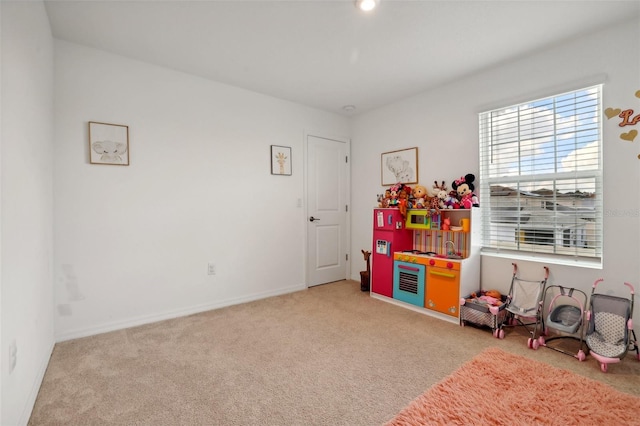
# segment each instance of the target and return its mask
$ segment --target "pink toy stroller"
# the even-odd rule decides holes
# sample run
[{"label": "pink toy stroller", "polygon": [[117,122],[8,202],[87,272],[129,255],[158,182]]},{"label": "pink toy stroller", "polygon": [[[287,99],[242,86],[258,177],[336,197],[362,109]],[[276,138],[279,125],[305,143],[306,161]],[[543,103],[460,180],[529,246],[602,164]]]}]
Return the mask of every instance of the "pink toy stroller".
[{"label": "pink toy stroller", "polygon": [[[587,303],[587,296],[585,292],[574,288],[568,288],[558,285],[550,286],[545,290],[543,300],[545,301],[549,300],[547,309],[542,310],[548,312],[545,320],[543,315],[542,326],[542,333],[538,340],[539,346],[543,346],[565,354],[574,356],[580,361],[584,361],[586,357],[584,349],[584,325],[583,320],[585,316],[585,311]],[[553,341],[558,341],[564,339],[571,339],[579,342],[579,347],[577,353],[572,352],[555,343],[548,345]],[[549,330],[555,331],[552,337],[543,337],[550,336]],[[536,349],[533,344],[529,347]]]},{"label": "pink toy stroller", "polygon": [[635,350],[637,359],[640,360],[640,354],[632,322],[632,318],[634,298],[634,287],[628,283],[623,284],[630,288],[631,299],[595,293],[596,286],[604,279],[599,279],[594,282],[590,299],[590,308],[587,314],[588,326],[586,342],[592,356],[598,361],[603,372],[607,372],[608,364],[619,363],[629,350]]},{"label": "pink toy stroller", "polygon": [[509,326],[523,326],[528,330],[531,336],[528,340],[528,347],[536,349],[539,345],[537,338],[540,327],[543,301],[544,291],[549,274],[549,270],[545,265],[544,270],[544,278],[541,280],[527,280],[519,278],[517,273],[518,271],[516,263],[512,263],[513,267],[513,273],[510,288],[505,305],[506,314],[500,324],[498,329],[494,330],[493,336],[501,339],[505,337],[503,328],[506,321]]}]

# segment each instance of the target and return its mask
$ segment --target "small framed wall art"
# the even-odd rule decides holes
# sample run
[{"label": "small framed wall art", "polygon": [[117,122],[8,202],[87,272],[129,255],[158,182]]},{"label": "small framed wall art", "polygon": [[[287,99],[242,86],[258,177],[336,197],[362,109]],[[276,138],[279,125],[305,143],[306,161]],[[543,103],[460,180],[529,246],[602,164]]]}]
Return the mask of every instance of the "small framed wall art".
[{"label": "small framed wall art", "polygon": [[383,186],[388,185],[393,185],[397,183],[405,183],[409,184],[418,182],[418,147],[405,149],[381,154],[381,181]]},{"label": "small framed wall art", "polygon": [[90,164],[120,165],[129,166],[129,137],[128,126],[98,122],[89,122],[89,142]]},{"label": "small framed wall art", "polygon": [[280,175],[291,176],[292,174],[291,151],[291,147],[271,145],[271,174],[276,175]]}]

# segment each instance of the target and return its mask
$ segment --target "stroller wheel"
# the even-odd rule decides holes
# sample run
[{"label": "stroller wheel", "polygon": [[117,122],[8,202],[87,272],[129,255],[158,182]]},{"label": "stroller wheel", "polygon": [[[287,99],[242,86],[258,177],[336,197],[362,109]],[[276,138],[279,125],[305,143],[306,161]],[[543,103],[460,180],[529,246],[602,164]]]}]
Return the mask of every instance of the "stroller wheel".
[{"label": "stroller wheel", "polygon": [[532,349],[532,343],[533,339],[532,338],[528,338],[527,345],[529,349]]},{"label": "stroller wheel", "polygon": [[577,355],[577,359],[581,362],[585,360],[586,358],[586,356],[584,352],[585,351],[579,350]]},{"label": "stroller wheel", "polygon": [[533,350],[537,350],[539,347],[539,343],[537,339],[532,339],[532,348]]},{"label": "stroller wheel", "polygon": [[607,364],[605,363],[601,363],[601,371],[605,373],[607,372]]},{"label": "stroller wheel", "polygon": [[545,346],[545,340],[543,336],[541,336],[536,340],[538,340],[538,344],[541,346]]},{"label": "stroller wheel", "polygon": [[505,335],[505,334],[503,329],[499,329],[501,330],[498,330],[498,338],[500,339],[504,339]]}]

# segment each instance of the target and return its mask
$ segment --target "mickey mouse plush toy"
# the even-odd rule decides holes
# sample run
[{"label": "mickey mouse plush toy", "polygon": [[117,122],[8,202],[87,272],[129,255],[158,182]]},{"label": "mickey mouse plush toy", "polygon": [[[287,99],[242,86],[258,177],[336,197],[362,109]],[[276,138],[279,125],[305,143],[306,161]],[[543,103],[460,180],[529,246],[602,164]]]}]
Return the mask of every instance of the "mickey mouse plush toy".
[{"label": "mickey mouse plush toy", "polygon": [[469,209],[473,206],[478,208],[479,204],[478,198],[474,192],[475,188],[473,182],[475,180],[475,176],[472,174],[466,174],[465,176],[458,179],[452,182],[452,187],[457,193],[462,208]]}]

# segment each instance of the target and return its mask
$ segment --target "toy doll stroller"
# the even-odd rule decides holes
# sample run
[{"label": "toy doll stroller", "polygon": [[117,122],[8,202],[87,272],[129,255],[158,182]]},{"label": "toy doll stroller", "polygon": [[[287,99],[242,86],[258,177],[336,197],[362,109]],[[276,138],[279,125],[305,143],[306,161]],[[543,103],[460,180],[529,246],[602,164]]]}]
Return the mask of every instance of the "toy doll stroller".
[{"label": "toy doll stroller", "polygon": [[540,327],[544,291],[549,274],[549,270],[545,265],[544,270],[544,278],[541,280],[526,280],[518,277],[517,263],[512,263],[513,267],[513,273],[510,287],[505,304],[505,309],[507,313],[497,329],[493,333],[494,337],[500,338],[504,338],[504,330],[505,322],[510,326],[522,326],[526,328],[531,336],[528,340],[528,347],[536,349],[539,345],[537,338],[537,334]]},{"label": "toy doll stroller", "polygon": [[[545,301],[549,300],[547,309],[542,310],[548,312],[546,319],[542,318],[542,331],[538,339],[539,346],[543,346],[565,354],[574,356],[580,361],[585,360],[586,356],[584,349],[584,325],[583,321],[587,302],[587,296],[585,292],[574,288],[566,288],[558,285],[546,287],[543,299]],[[573,353],[556,344],[548,345],[549,342],[561,340],[563,339],[570,339],[579,341],[579,348],[577,353]],[[549,330],[556,330],[554,337],[546,338],[543,336],[549,336]],[[531,345],[530,347],[537,349]]]},{"label": "toy doll stroller", "polygon": [[602,279],[598,279],[593,283],[590,301],[590,308],[587,313],[588,325],[586,336],[586,342],[592,356],[598,361],[603,372],[607,372],[608,364],[619,363],[629,350],[635,350],[637,359],[640,360],[640,354],[632,322],[632,318],[634,298],[634,287],[628,283],[624,283],[630,290],[630,299],[608,295],[595,293],[595,289]]}]

